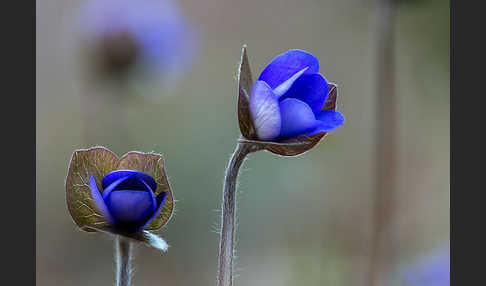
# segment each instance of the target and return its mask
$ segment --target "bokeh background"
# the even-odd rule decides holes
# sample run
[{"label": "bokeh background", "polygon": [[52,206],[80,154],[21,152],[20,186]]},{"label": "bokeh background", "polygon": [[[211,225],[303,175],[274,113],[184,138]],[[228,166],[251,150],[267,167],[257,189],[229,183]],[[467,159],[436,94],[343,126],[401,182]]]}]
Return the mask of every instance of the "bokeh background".
[{"label": "bokeh background", "polygon": [[[37,210],[36,265],[37,285],[112,285],[114,278],[113,240],[105,235],[84,233],[76,228],[66,208],[64,181],[72,151],[100,144],[121,155],[130,150],[164,153],[170,183],[177,201],[175,216],[160,233],[172,247],[164,254],[142,246],[136,247],[133,285],[214,285],[216,281],[219,213],[224,170],[239,135],[236,112],[237,87],[236,74],[242,44],[247,44],[250,63],[255,78],[274,56],[289,49],[297,48],[309,51],[319,58],[322,72],[328,80],[339,84],[338,108],[346,117],[345,125],[334,131],[309,152],[295,158],[281,158],[267,152],[253,153],[243,166],[239,181],[239,205],[236,276],[236,285],[367,285],[372,232],[375,164],[376,104],[376,34],[377,4],[370,0],[266,0],[206,0],[202,1],[180,0],[176,3],[198,33],[197,51],[193,61],[177,78],[160,85],[139,85],[136,90],[101,85],[88,79],[73,22],[78,9],[85,1],[59,0],[37,0],[37,118],[36,162]],[[394,35],[395,41],[397,177],[391,226],[386,235],[393,243],[385,285],[436,285],[404,279],[404,269],[421,267],[424,260],[449,246],[449,1],[442,0],[400,1],[396,11]]]}]

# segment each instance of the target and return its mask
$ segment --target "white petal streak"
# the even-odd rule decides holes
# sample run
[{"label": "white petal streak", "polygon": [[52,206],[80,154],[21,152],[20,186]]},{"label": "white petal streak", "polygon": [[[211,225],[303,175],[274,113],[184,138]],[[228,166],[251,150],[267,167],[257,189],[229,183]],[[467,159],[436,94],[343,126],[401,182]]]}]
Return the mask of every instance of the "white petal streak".
[{"label": "white petal streak", "polygon": [[277,96],[277,98],[281,97],[284,93],[288,91],[294,82],[310,67],[306,67],[296,73],[291,77],[289,79],[282,83],[273,90],[274,92]]}]

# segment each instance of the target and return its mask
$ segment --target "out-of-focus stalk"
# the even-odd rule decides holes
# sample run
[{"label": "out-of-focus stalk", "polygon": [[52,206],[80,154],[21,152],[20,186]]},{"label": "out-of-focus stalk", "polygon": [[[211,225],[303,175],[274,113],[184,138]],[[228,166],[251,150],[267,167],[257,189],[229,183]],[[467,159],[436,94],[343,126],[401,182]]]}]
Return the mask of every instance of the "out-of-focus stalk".
[{"label": "out-of-focus stalk", "polygon": [[395,90],[394,63],[395,58],[394,49],[395,4],[393,0],[377,0],[377,8],[376,31],[377,35],[376,66],[377,70],[376,77],[376,97],[377,101],[376,124],[375,177],[373,214],[372,225],[373,229],[370,250],[370,255],[367,286],[383,286],[386,282],[386,276],[393,258],[392,251],[392,243],[390,236],[390,227],[393,221],[396,178],[396,113]]}]

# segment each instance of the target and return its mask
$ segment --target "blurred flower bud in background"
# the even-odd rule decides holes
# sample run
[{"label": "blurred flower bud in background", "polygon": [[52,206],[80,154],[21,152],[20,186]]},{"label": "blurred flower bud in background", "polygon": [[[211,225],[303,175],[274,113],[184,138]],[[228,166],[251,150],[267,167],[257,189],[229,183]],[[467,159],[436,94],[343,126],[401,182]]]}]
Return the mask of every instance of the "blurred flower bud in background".
[{"label": "blurred flower bud in background", "polygon": [[165,84],[176,79],[191,66],[195,57],[198,42],[195,30],[181,12],[175,2],[167,0],[141,0],[137,1],[123,0],[92,0],[83,2],[79,9],[76,21],[76,26],[82,54],[82,61],[90,78],[102,82],[113,82],[117,84],[129,82],[136,83]]},{"label": "blurred flower bud in background", "polygon": [[450,286],[450,247],[446,247],[436,250],[435,252],[429,253],[420,258],[413,263],[406,266],[405,267],[401,275],[401,285],[406,286]]}]

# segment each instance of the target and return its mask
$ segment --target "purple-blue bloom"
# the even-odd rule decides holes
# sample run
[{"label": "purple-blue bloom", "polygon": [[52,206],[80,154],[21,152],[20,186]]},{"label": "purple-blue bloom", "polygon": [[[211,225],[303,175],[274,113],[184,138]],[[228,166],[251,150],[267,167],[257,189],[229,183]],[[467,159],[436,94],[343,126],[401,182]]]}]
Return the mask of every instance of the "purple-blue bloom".
[{"label": "purple-blue bloom", "polygon": [[153,177],[139,171],[127,170],[117,170],[109,173],[103,177],[102,184],[103,193],[98,188],[94,175],[90,173],[90,188],[91,194],[96,206],[110,225],[120,232],[129,233],[134,233],[142,229],[146,226],[158,215],[164,204],[167,192],[162,192],[156,197],[154,193],[157,187],[157,184]]},{"label": "purple-blue bloom", "polygon": [[302,50],[291,50],[277,56],[263,70],[252,88],[249,103],[249,109],[258,139],[266,141],[274,141],[291,138],[302,135],[311,136],[317,134],[334,130],[343,124],[345,119],[341,113],[335,110],[322,110],[328,96],[329,89],[327,81],[319,72],[319,63],[317,58],[312,54]]},{"label": "purple-blue bloom", "polygon": [[106,73],[124,73],[134,71],[143,71],[145,75],[160,77],[160,73],[177,73],[183,70],[193,59],[196,44],[195,33],[185,17],[171,1],[147,0],[90,0],[82,6],[80,12],[79,25],[83,37],[83,41],[91,46],[95,53],[99,67]]},{"label": "purple-blue bloom", "polygon": [[446,286],[450,285],[450,248],[446,248],[427,256],[423,257],[414,264],[407,267],[402,273],[403,283],[400,285],[407,286]]}]

